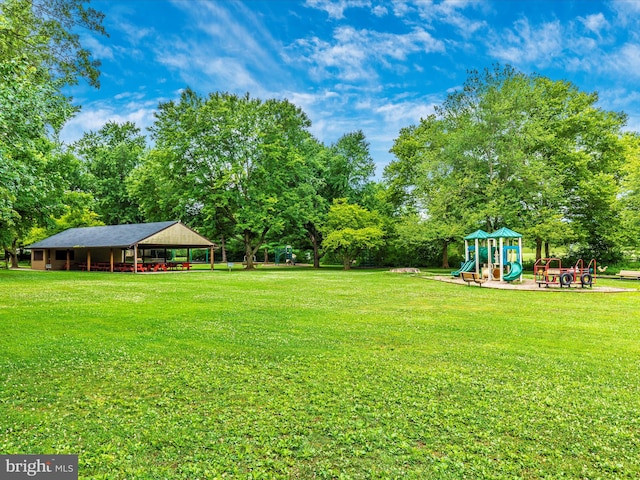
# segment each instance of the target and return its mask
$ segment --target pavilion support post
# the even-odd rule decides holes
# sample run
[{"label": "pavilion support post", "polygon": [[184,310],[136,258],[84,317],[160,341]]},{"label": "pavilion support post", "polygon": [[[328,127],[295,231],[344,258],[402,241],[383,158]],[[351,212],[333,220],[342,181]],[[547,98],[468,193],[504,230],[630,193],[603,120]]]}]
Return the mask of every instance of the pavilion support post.
[{"label": "pavilion support post", "polygon": [[91,271],[91,251],[89,250],[87,250],[87,270],[88,272]]},{"label": "pavilion support post", "polygon": [[138,248],[136,243],[134,246],[134,267],[133,272],[136,273],[137,273],[138,254]]},{"label": "pavilion support post", "polygon": [[113,248],[111,248],[110,251],[110,272],[113,273],[114,271],[114,255]]},{"label": "pavilion support post", "polygon": [[212,245],[210,248],[210,262],[211,270],[214,270],[214,248]]},{"label": "pavilion support post", "polygon": [[67,249],[66,256],[66,261],[65,268],[68,272],[70,269],[70,251],[71,250]]}]

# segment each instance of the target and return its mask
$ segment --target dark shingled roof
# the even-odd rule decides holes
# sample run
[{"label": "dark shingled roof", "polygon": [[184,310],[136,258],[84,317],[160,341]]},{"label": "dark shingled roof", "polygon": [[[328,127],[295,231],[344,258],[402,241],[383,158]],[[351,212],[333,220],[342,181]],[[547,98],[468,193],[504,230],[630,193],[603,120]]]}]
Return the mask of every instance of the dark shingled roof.
[{"label": "dark shingled roof", "polygon": [[28,246],[27,248],[69,248],[98,247],[117,247],[128,248],[161,231],[177,223],[177,221],[162,222],[108,226],[73,228],[64,231]]}]

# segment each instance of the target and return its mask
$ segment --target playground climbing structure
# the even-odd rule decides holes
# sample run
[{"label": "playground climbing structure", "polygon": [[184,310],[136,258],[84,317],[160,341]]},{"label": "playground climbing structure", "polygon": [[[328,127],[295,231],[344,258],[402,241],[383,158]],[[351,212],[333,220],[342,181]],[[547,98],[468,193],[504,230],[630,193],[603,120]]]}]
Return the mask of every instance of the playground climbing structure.
[{"label": "playground climbing structure", "polygon": [[502,228],[490,234],[482,230],[478,230],[464,237],[465,245],[465,260],[459,269],[452,272],[453,277],[458,277],[467,272],[474,272],[478,278],[485,278],[490,281],[501,281],[510,282],[522,280],[522,235],[507,228]]}]

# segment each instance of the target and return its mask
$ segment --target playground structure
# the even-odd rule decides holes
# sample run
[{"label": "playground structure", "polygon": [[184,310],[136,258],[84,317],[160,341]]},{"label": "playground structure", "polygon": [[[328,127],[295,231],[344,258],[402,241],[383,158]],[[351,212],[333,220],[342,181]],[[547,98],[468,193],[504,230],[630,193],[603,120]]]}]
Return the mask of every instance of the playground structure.
[{"label": "playground structure", "polygon": [[570,288],[572,283],[577,284],[579,282],[582,288],[591,287],[596,281],[596,273],[597,269],[596,260],[592,259],[585,268],[583,259],[579,259],[573,267],[563,268],[560,258],[540,258],[534,265],[534,279],[540,288],[543,284],[547,288],[552,285],[559,285],[560,288],[565,287]]},{"label": "playground structure", "polygon": [[283,247],[275,247],[275,254],[274,259],[275,265],[279,265],[284,258],[284,263],[287,265],[295,265],[296,261],[296,256],[293,252],[293,249],[291,245],[287,245]]},{"label": "playground structure", "polygon": [[[452,272],[452,276],[461,277],[467,281],[471,280],[480,284],[486,281],[512,282],[522,280],[522,235],[504,227],[490,234],[482,230],[478,230],[464,237],[465,245],[465,260],[459,269]],[[469,245],[472,240],[474,245]]]}]

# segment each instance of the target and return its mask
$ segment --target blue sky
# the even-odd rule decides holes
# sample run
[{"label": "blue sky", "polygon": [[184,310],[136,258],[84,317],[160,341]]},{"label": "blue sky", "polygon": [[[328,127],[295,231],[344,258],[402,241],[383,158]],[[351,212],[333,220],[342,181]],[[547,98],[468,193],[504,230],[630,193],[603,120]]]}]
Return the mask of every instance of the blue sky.
[{"label": "blue sky", "polygon": [[107,14],[104,23],[110,38],[79,32],[84,45],[102,62],[101,88],[96,90],[83,83],[66,90],[83,109],[62,131],[63,141],[75,141],[86,131],[99,129],[106,121],[134,121],[145,133],[159,102],[178,98],[181,90],[188,86],[204,96],[215,91],[249,94],[254,98],[286,98],[303,109],[312,121],[312,133],[328,146],[345,133],[363,130],[379,172],[394,157],[388,152],[401,128],[415,124],[443,101],[448,93],[462,87],[469,69],[491,68],[495,63],[512,65],[521,71],[573,82],[583,91],[600,93],[599,107],[628,113],[628,129],[640,132],[640,0],[448,0],[298,0],[93,0],[91,6]]}]

